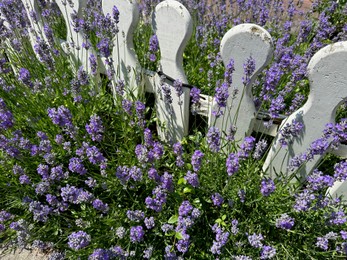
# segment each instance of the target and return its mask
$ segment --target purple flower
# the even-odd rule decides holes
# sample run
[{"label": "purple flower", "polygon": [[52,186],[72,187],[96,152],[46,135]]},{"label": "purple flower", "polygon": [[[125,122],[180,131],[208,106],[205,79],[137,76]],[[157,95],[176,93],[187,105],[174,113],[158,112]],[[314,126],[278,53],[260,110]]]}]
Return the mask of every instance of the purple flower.
[{"label": "purple flower", "polygon": [[109,209],[109,207],[107,203],[103,203],[100,199],[95,199],[92,203],[94,209],[95,209],[104,213],[107,213]]},{"label": "purple flower", "polygon": [[195,87],[193,87],[190,91],[190,96],[192,105],[192,109],[191,110],[193,115],[195,115],[201,104],[200,103],[200,96],[201,90]]},{"label": "purple flower", "polygon": [[287,213],[283,213],[280,218],[276,219],[276,227],[279,228],[287,230],[291,229],[294,225],[294,218],[290,217]]},{"label": "purple flower", "polygon": [[263,196],[269,196],[273,191],[274,193],[275,188],[276,188],[274,183],[272,179],[263,179],[261,182],[261,192]]},{"label": "purple flower", "polygon": [[163,172],[165,173],[161,176],[161,187],[166,190],[171,192],[172,190],[173,192],[173,176],[167,172]]},{"label": "purple flower", "polygon": [[128,210],[126,214],[128,219],[132,221],[139,222],[145,218],[145,215],[143,211],[139,210],[131,211],[133,210]]},{"label": "purple flower", "polygon": [[18,79],[26,85],[28,86],[32,86],[34,84],[31,81],[31,77],[30,73],[27,69],[23,68],[22,67],[19,71],[19,74]]},{"label": "purple flower", "polygon": [[255,138],[251,136],[246,136],[248,137],[245,137],[243,142],[240,146],[240,151],[238,153],[239,158],[246,158],[248,157],[250,152],[253,150],[255,141]]},{"label": "purple flower", "polygon": [[220,255],[222,247],[228,242],[228,240],[230,233],[228,232],[223,232],[223,229],[216,224],[212,227],[212,231],[216,234],[215,240],[213,240],[213,244],[210,250],[214,255],[216,254]]},{"label": "purple flower", "polygon": [[62,106],[61,106],[57,108],[59,109],[54,108],[50,108],[46,111],[48,111],[48,115],[51,119],[53,123],[60,126],[61,127],[72,127],[72,117],[71,113],[66,107]]},{"label": "purple flower", "polygon": [[165,225],[164,223],[161,227],[161,230],[165,233],[167,233],[172,230],[173,230],[174,226],[173,228],[173,225],[165,223]]},{"label": "purple flower", "polygon": [[74,157],[69,160],[69,165],[68,167],[71,172],[75,172],[81,175],[83,175],[87,173],[87,171],[82,163],[82,160],[80,158]]},{"label": "purple flower", "polygon": [[281,145],[283,147],[288,145],[288,140],[289,140],[293,137],[298,137],[304,128],[304,127],[303,123],[293,120],[291,124],[287,123],[280,131],[281,137],[279,140],[279,142]]},{"label": "purple flower", "polygon": [[329,250],[328,249],[328,244],[329,242],[327,238],[323,237],[317,237],[317,239],[316,246],[324,250],[325,251]]},{"label": "purple flower", "polygon": [[265,151],[267,147],[267,143],[266,140],[263,139],[258,142],[257,142],[253,156],[254,159],[259,160],[260,160]]},{"label": "purple flower", "polygon": [[193,209],[193,207],[188,200],[186,200],[182,202],[179,208],[179,216],[188,216],[188,215]]},{"label": "purple flower", "polygon": [[217,104],[219,108],[223,108],[226,107],[228,98],[229,96],[228,90],[228,86],[225,82],[221,84],[221,86],[216,87],[215,92],[216,92],[214,97]]},{"label": "purple flower", "polygon": [[187,171],[187,173],[185,177],[184,178],[187,182],[189,184],[196,188],[199,187],[200,183],[199,184],[199,179],[197,173],[192,173],[191,171]]},{"label": "purple flower", "polygon": [[110,40],[108,38],[105,38],[101,39],[97,45],[98,50],[99,50],[101,55],[106,58],[107,58],[111,55],[110,46]]},{"label": "purple flower", "polygon": [[41,204],[41,203],[37,201],[34,201],[29,204],[29,210],[32,214],[33,212],[33,217],[34,221],[45,222],[48,220],[48,216],[51,212],[53,210],[49,206]]},{"label": "purple flower", "polygon": [[192,167],[193,165],[193,170],[196,172],[200,170],[202,161],[202,157],[205,155],[199,150],[196,150],[192,156],[191,161]]},{"label": "purple flower", "polygon": [[157,36],[155,34],[150,37],[149,46],[149,50],[152,52],[157,52],[159,49],[159,44]]},{"label": "purple flower", "polygon": [[294,196],[296,197],[295,201],[294,210],[298,212],[303,211],[307,211],[309,208],[312,202],[315,198],[315,196],[312,192],[311,190],[305,189],[304,191]]},{"label": "purple flower", "polygon": [[86,125],[86,129],[88,133],[91,137],[93,141],[101,142],[100,141],[102,140],[102,133],[104,132],[104,128],[100,117],[96,115],[92,115],[90,119],[90,120],[89,124]]},{"label": "purple flower", "polygon": [[231,176],[235,174],[239,169],[239,156],[234,153],[230,153],[226,161],[226,164],[228,176]]},{"label": "purple flower", "polygon": [[144,222],[147,229],[151,229],[155,227],[155,222],[154,217],[150,216],[152,217],[146,218],[145,217]]},{"label": "purple flower", "polygon": [[99,249],[95,249],[92,254],[88,257],[88,260],[107,260],[111,259],[110,252],[111,251],[103,249],[97,248]]},{"label": "purple flower", "polygon": [[343,181],[347,179],[347,161],[345,160],[346,161],[342,161],[334,165],[334,179],[337,181]]},{"label": "purple flower", "polygon": [[96,75],[97,69],[97,59],[94,54],[91,54],[89,58],[90,67],[91,69],[91,73],[92,75]]},{"label": "purple flower", "polygon": [[340,210],[336,212],[332,212],[331,217],[329,221],[330,224],[335,225],[342,225],[346,222],[346,218],[345,213],[341,210]]},{"label": "purple flower", "polygon": [[244,71],[244,77],[242,77],[242,81],[244,85],[248,85],[250,83],[250,79],[253,74],[255,70],[255,61],[251,56],[249,59],[248,57],[246,61],[243,65]]},{"label": "purple flower", "polygon": [[97,147],[93,146],[92,147],[88,147],[86,150],[86,154],[89,160],[92,164],[98,164],[106,161],[105,157],[102,154]]},{"label": "purple flower", "polygon": [[334,182],[334,178],[328,175],[322,175],[324,174],[316,169],[315,169],[312,174],[311,174],[306,178],[308,183],[307,188],[309,188],[313,190],[314,191],[316,191],[324,188],[333,186]]},{"label": "purple flower", "polygon": [[260,234],[256,234],[254,233],[253,235],[249,235],[248,238],[248,240],[251,246],[255,248],[261,248],[263,245],[261,241],[263,240],[263,236]]},{"label": "purple flower", "polygon": [[3,99],[0,98],[0,131],[2,130],[6,130],[12,127],[13,125],[13,117],[12,113],[8,110],[6,110],[6,107],[4,101],[3,103]]},{"label": "purple flower", "polygon": [[144,235],[144,231],[142,226],[134,226],[130,228],[130,238],[131,242],[135,243],[140,242],[143,240]]},{"label": "purple flower", "polygon": [[228,83],[229,87],[232,83],[232,75],[235,70],[234,65],[234,61],[235,60],[231,59],[228,64],[227,64],[225,73],[224,74],[224,78],[227,85]]},{"label": "purple flower", "polygon": [[68,236],[68,245],[71,249],[76,250],[82,249],[83,248],[89,245],[91,241],[91,237],[86,232],[82,231],[77,231],[79,232],[74,232]]},{"label": "purple flower", "polygon": [[207,142],[211,151],[215,153],[219,151],[220,149],[220,133],[219,129],[215,127],[210,127],[207,134]]},{"label": "purple flower", "polygon": [[214,205],[219,207],[223,204],[224,200],[222,196],[218,193],[214,193],[214,195],[213,193],[211,197],[213,204]]},{"label": "purple flower", "polygon": [[12,218],[13,216],[12,214],[4,210],[0,211],[0,223],[2,223]]},{"label": "purple flower", "polygon": [[276,254],[276,249],[270,246],[266,246],[266,245],[262,247],[260,259],[269,259],[273,258]]},{"label": "purple flower", "polygon": [[19,182],[22,184],[30,184],[31,183],[30,178],[26,175],[24,174],[19,177]]}]

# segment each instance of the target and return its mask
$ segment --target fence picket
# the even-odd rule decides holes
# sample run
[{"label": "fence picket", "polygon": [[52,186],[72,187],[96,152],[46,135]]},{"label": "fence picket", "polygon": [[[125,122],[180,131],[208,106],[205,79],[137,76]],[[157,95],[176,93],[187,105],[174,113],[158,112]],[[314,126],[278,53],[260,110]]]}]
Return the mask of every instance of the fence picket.
[{"label": "fence picket", "polygon": [[[329,45],[318,51],[311,59],[307,69],[310,83],[310,92],[307,102],[298,110],[292,114],[283,122],[275,139],[268,155],[263,168],[266,174],[274,178],[277,173],[281,172],[285,175],[289,176],[292,172],[289,168],[292,158],[306,152],[313,142],[321,137],[326,124],[335,122],[335,116],[337,107],[342,103],[347,96],[347,91],[346,87],[347,77],[344,66],[347,60],[347,42],[341,42]],[[303,123],[304,127],[299,136],[292,140],[292,142],[288,142],[288,147],[281,149],[279,140],[283,137],[281,131],[287,123],[291,124],[294,120]],[[314,155],[314,159],[305,165],[301,166],[297,178],[301,179],[305,177],[312,171],[314,167],[322,157],[322,155]]]},{"label": "fence picket", "polygon": [[[209,117],[209,127],[214,125],[224,133],[228,133],[231,126],[236,127],[235,140],[239,141],[243,139],[245,135],[249,135],[252,130],[256,116],[256,111],[251,90],[254,79],[269,62],[272,56],[273,50],[273,46],[271,36],[266,30],[259,26],[254,24],[241,24],[230,29],[224,36],[221,42],[221,55],[225,68],[229,64],[230,60],[234,59],[234,66],[235,70],[232,74],[232,87],[228,88],[229,97],[227,103],[226,110],[222,116],[218,117],[214,116],[214,111],[218,111],[218,106],[214,99],[212,106],[211,113]],[[243,65],[251,56],[255,61],[255,70],[251,77],[250,81],[245,87],[242,79],[245,75]],[[233,95],[234,89],[238,90],[238,94]]]},{"label": "fence picket", "polygon": [[134,49],[133,40],[133,33],[139,21],[139,9],[136,1],[122,0],[115,1],[103,0],[102,5],[104,14],[111,14],[115,5],[119,12],[119,18],[118,29],[119,31],[114,42],[114,45],[112,55],[116,73],[112,82],[114,89],[114,85],[119,79],[124,80],[125,85],[132,94],[136,97],[138,96],[139,92],[142,92],[137,75],[139,73],[140,69],[139,63]]},{"label": "fence picket", "polygon": [[[167,0],[158,4],[155,9],[152,22],[154,31],[158,39],[161,57],[160,62],[160,70],[165,74],[176,80],[180,80],[183,83],[187,83],[187,79],[183,69],[183,52],[186,45],[192,34],[192,20],[190,15],[186,8],[178,2],[173,0]],[[156,97],[156,105],[159,122],[165,127],[158,126],[158,131],[162,140],[173,141],[181,140],[184,136],[188,134],[189,118],[189,88],[183,87],[182,89],[183,93],[180,97],[175,93],[176,91],[173,86],[173,82],[166,80],[163,81],[158,75],[155,78],[154,90]],[[171,102],[167,97],[171,92]],[[169,93],[164,93],[165,91]]]},{"label": "fence picket", "polygon": [[67,41],[62,43],[63,50],[68,54],[69,54],[75,69],[79,69],[82,65],[87,72],[90,72],[89,63],[89,58],[91,54],[97,56],[95,50],[91,47],[87,49],[82,46],[83,42],[87,43],[87,41],[81,32],[77,32],[73,29],[71,15],[76,11],[76,16],[80,19],[82,19],[82,11],[86,6],[87,2],[83,0],[73,0],[69,1],[63,0],[57,0],[56,3],[60,9],[66,23],[67,29]]}]

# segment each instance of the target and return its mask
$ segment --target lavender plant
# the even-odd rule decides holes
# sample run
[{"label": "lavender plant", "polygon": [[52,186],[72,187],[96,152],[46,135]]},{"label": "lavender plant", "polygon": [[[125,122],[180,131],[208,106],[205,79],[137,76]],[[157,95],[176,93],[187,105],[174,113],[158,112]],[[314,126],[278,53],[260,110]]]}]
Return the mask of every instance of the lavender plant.
[{"label": "lavender plant", "polygon": [[[45,32],[48,42],[41,38],[33,50],[28,40],[29,23],[20,1],[6,0],[0,4],[2,33],[9,41],[1,42],[0,77],[0,242],[10,248],[35,248],[47,254],[49,259],[294,259],[345,259],[347,253],[346,208],[340,199],[327,198],[324,191],[336,181],[347,180],[347,162],[340,162],[326,172],[317,169],[307,177],[302,187],[292,187],[290,181],[279,178],[273,180],[262,176],[261,168],[267,147],[266,140],[247,135],[240,145],[233,141],[233,129],[225,140],[221,140],[220,128],[212,127],[206,130],[206,136],[196,133],[175,144],[161,142],[158,138],[146,99],[140,97],[137,101],[125,94],[123,81],[117,81],[115,101],[108,79],[112,73],[112,59],[108,60],[108,75],[99,77],[95,55],[89,58],[90,75],[83,66],[76,70],[56,40],[67,28],[61,26],[62,16],[52,1],[39,1],[42,16],[46,17]],[[338,21],[345,21],[345,6],[327,0],[313,5],[313,10],[301,16],[293,0],[285,7],[281,1],[219,1],[218,5],[203,1],[182,1],[191,11],[196,21],[196,35],[185,54],[185,67],[190,73],[189,81],[198,86],[207,85],[206,92],[215,90],[217,94],[223,93],[224,85],[230,84],[232,69],[224,75],[218,51],[220,38],[231,26],[244,22],[255,22],[268,28],[276,38],[275,60],[254,85],[254,93],[265,102],[258,107],[268,108],[273,117],[286,111],[295,110],[304,100],[307,93],[296,89],[306,84],[305,67],[310,57],[325,44],[345,38],[345,27]],[[110,55],[112,36],[118,32],[114,29],[119,13],[117,7],[111,16],[103,16],[99,2],[88,0],[85,19],[73,19],[74,29],[83,31],[86,39],[107,59]],[[143,63],[154,69],[159,58],[157,41],[147,28],[150,12],[157,1],[140,1],[143,27],[139,29],[136,44],[137,52]],[[317,141],[292,164],[295,169],[316,154],[326,152],[328,139],[333,139],[335,147],[346,140],[346,120],[328,126],[321,140]],[[288,130],[282,143],[286,145],[302,127],[296,124]],[[251,58],[246,62],[244,81],[248,82],[254,62]],[[198,107],[199,88],[194,88],[191,93],[194,105]],[[302,17],[299,30],[293,27],[295,15]],[[175,82],[176,92],[180,93],[180,82]],[[227,154],[223,148],[223,144],[231,148]],[[279,106],[292,100],[291,106]]]}]

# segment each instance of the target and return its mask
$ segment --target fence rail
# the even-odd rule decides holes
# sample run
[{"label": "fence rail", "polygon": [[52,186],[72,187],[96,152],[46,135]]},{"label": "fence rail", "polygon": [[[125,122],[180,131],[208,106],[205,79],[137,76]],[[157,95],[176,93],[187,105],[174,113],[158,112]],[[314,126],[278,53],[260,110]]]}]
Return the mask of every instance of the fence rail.
[{"label": "fence rail", "polygon": [[[234,62],[234,71],[232,75],[233,82],[228,89],[229,95],[225,108],[221,107],[218,101],[213,96],[200,95],[200,101],[201,105],[197,113],[206,117],[210,126],[215,125],[222,132],[227,132],[231,126],[236,126],[235,140],[242,140],[245,135],[255,130],[274,136],[274,141],[267,156],[263,169],[267,175],[273,178],[278,173],[291,174],[289,167],[290,161],[296,156],[304,153],[313,141],[321,137],[322,131],[327,123],[334,123],[336,108],[347,98],[347,74],[344,69],[347,62],[347,42],[341,42],[329,45],[317,52],[312,58],[308,66],[308,76],[310,84],[310,93],[307,102],[299,109],[287,117],[283,116],[269,128],[265,128],[266,114],[256,110],[253,101],[251,86],[254,79],[272,59],[273,45],[271,35],[263,28],[254,24],[241,24],[230,29],[223,37],[220,51],[223,62],[226,68],[232,58]],[[119,11],[118,33],[116,38],[111,56],[115,65],[116,71],[112,84],[116,84],[118,79],[124,80],[130,91],[136,95],[144,91],[151,92],[155,94],[155,104],[161,125],[165,125],[165,129],[158,127],[158,132],[161,140],[172,141],[180,140],[188,133],[190,105],[190,88],[183,84],[181,93],[176,95],[177,87],[169,77],[182,83],[188,83],[182,64],[184,49],[191,36],[193,27],[192,19],[187,9],[179,2],[172,0],[164,0],[156,6],[152,16],[152,28],[158,39],[161,56],[160,63],[161,73],[170,76],[165,79],[156,72],[145,72],[140,66],[133,48],[133,33],[139,21],[139,11],[136,1],[126,0],[119,0],[115,1],[103,0],[102,4],[104,14],[111,14],[115,4]],[[76,0],[66,1],[56,0],[67,25],[67,41],[60,40],[64,51],[69,55],[76,70],[82,65],[86,71],[90,71],[89,64],[89,59],[91,55],[98,57],[98,63],[101,68],[100,73],[106,73],[110,62],[109,57],[102,57],[91,47],[87,50],[82,46],[85,39],[81,33],[77,33],[71,29],[71,13],[82,19],[82,11],[86,4],[85,0]],[[300,121],[304,126],[304,131],[284,148],[280,147],[279,140],[283,137],[282,133],[287,124],[291,124]],[[34,47],[38,38],[46,40],[40,15],[38,20],[29,19],[33,29],[30,34],[30,41]],[[243,79],[244,73],[243,64],[251,56],[256,62],[256,67],[248,82],[244,85]],[[347,195],[347,182],[336,182],[334,186],[327,191],[332,196]],[[323,156],[318,154],[314,159],[299,171],[299,177],[303,177],[310,173]],[[30,13],[40,14],[36,0],[22,0],[30,17]],[[331,151],[339,156],[347,158],[347,147],[342,145],[337,150]],[[140,84],[137,74],[142,74],[144,85]],[[215,117],[220,110],[223,110],[223,116]],[[233,96],[235,88],[239,91],[239,95]],[[167,99],[168,92],[172,94],[172,100]]]}]

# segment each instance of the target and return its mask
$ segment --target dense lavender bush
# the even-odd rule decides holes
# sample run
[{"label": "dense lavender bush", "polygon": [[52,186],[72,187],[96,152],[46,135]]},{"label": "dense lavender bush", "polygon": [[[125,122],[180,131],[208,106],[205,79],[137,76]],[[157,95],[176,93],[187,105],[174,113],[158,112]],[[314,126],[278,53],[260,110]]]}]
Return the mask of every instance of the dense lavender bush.
[{"label": "dense lavender bush", "polygon": [[[94,46],[107,61],[106,75],[100,75],[96,55],[89,56],[88,68],[74,67],[57,40],[66,38],[66,26],[55,3],[51,1],[37,1],[45,21],[44,30],[45,36],[32,48],[28,40],[30,29],[27,15],[20,0],[3,0],[0,4],[0,23],[1,31],[0,55],[0,243],[11,248],[34,248],[46,253],[50,259],[310,259],[345,259],[347,254],[346,207],[340,200],[326,197],[324,192],[337,180],[347,180],[347,161],[341,161],[327,167],[327,171],[316,169],[299,188],[282,178],[270,179],[262,173],[261,169],[269,142],[267,137],[247,136],[238,144],[233,137],[236,129],[231,129],[224,141],[219,128],[212,127],[201,132],[197,131],[181,141],[173,144],[159,141],[155,128],[155,113],[150,114],[149,100],[144,97],[132,98],[121,80],[114,82],[116,97],[111,93],[109,80],[115,71],[110,54],[120,14],[116,6],[107,17],[102,12],[101,1],[88,0],[83,20],[72,14],[72,29],[84,33],[84,50]],[[197,86],[190,91],[194,108],[199,108],[199,93],[216,95],[219,107],[224,107],[228,87],[232,82],[233,60],[224,70],[218,50],[221,38],[228,29],[243,22],[252,22],[264,26],[273,34],[276,48],[273,62],[254,83],[255,103],[259,109],[267,109],[274,120],[281,113],[289,113],[303,104],[307,95],[306,65],[313,54],[328,43],[346,39],[347,6],[330,0],[316,1],[310,10],[299,9],[300,2],[263,0],[237,1],[206,1],[184,0],[183,4],[189,9],[195,21],[195,34],[184,54],[184,64],[190,83]],[[159,1],[139,1],[141,21],[136,33],[135,49],[143,67],[156,71],[160,55],[157,38],[149,27],[150,13]],[[327,140],[332,140],[335,147],[346,140],[346,119],[339,123],[328,125],[321,138],[312,144],[307,153],[299,156],[293,162],[294,171],[313,156],[327,151]],[[285,128],[282,145],[286,146],[304,126],[298,124]],[[256,60],[250,58],[244,62],[244,83],[249,82]],[[182,94],[182,83],[175,81],[176,95]]]}]

